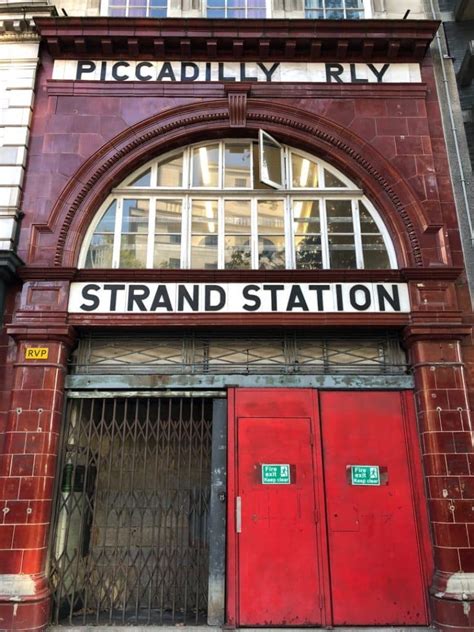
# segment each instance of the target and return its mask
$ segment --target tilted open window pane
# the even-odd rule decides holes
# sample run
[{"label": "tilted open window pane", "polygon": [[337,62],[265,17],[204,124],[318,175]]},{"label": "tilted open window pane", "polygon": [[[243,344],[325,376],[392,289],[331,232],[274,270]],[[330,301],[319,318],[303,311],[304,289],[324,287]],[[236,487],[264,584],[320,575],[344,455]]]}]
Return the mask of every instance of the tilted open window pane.
[{"label": "tilted open window pane", "polygon": [[333,166],[315,156],[280,144],[266,133],[260,133],[260,143],[255,139],[232,139],[204,142],[157,157],[130,175],[110,194],[86,235],[79,261],[79,268],[153,268],[242,269],[388,269],[397,267],[395,251],[384,223],[361,189]]},{"label": "tilted open window pane", "polygon": [[283,162],[283,157],[282,146],[268,134],[261,129],[259,132],[259,146],[260,178],[265,184],[278,189],[282,188],[284,183]]}]

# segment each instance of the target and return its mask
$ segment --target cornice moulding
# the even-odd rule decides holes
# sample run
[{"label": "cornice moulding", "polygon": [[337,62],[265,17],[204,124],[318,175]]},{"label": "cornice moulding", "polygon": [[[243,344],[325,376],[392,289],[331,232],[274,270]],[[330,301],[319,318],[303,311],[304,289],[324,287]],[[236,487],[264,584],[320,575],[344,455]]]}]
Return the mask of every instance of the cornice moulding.
[{"label": "cornice moulding", "polygon": [[39,17],[34,21],[52,56],[56,58],[125,58],[219,60],[257,59],[321,61],[359,61],[422,62],[440,23],[428,20],[307,20],[303,19],[225,20],[170,18],[166,19],[89,17],[51,18]]}]

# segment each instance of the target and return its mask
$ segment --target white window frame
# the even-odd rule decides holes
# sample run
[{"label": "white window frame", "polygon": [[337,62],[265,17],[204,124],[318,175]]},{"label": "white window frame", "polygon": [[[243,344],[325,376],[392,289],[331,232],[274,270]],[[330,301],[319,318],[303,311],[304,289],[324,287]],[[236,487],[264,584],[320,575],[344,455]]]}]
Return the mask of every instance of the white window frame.
[{"label": "white window frame", "polygon": [[[100,0],[100,16],[111,17],[109,12],[110,8],[109,0]],[[117,16],[120,17],[129,17],[130,3],[129,5],[130,0],[124,0],[126,3],[126,12],[125,16]],[[166,16],[163,17],[170,17],[170,0],[167,0]],[[148,15],[149,11],[149,0],[147,0],[147,12],[146,16],[140,16],[143,17],[152,17]],[[156,19],[164,19],[162,18],[153,18]]]},{"label": "white window frame", "polygon": [[[112,267],[119,268],[122,236],[123,199],[146,199],[149,203],[148,232],[146,268],[153,269],[157,200],[180,200],[182,205],[181,232],[181,250],[180,261],[181,269],[191,269],[191,249],[192,227],[191,204],[192,199],[217,200],[217,239],[218,269],[225,269],[225,227],[224,208],[225,200],[234,199],[250,200],[251,210],[250,242],[251,246],[251,269],[259,269],[257,208],[259,200],[283,199],[284,210],[283,219],[284,223],[285,261],[286,269],[296,269],[295,226],[293,214],[294,201],[319,200],[322,269],[330,269],[330,262],[326,205],[328,200],[341,199],[350,200],[352,210],[354,243],[356,258],[356,269],[364,269],[364,260],[359,210],[359,203],[363,203],[372,217],[383,240],[391,269],[398,268],[395,250],[387,229],[375,207],[349,179],[327,162],[300,150],[282,145],[261,129],[259,136],[260,141],[268,136],[281,150],[281,170],[283,182],[281,188],[276,188],[277,183],[261,178],[262,182],[273,188],[253,188],[253,149],[251,153],[251,188],[223,188],[225,167],[224,159],[225,143],[238,141],[254,143],[252,139],[229,139],[199,143],[159,157],[138,168],[119,185],[102,205],[87,230],[80,253],[78,267],[84,269],[91,240],[100,221],[115,198],[116,202]],[[218,144],[219,163],[218,170],[218,187],[192,187],[192,161],[193,149]],[[183,187],[157,187],[157,165],[163,158],[183,154]],[[292,153],[316,163],[318,170],[318,187],[314,189],[308,188],[292,188]],[[151,187],[132,187],[128,184],[150,167],[151,169]],[[324,170],[333,173],[347,187],[325,188]]]}]

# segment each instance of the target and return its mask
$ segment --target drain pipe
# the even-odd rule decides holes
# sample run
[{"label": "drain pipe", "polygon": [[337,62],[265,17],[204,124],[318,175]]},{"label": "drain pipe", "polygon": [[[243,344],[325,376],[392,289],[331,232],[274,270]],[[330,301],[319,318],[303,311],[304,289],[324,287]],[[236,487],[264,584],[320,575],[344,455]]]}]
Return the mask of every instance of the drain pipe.
[{"label": "drain pipe", "polygon": [[[451,94],[447,77],[443,45],[438,28],[436,35],[437,48],[439,52],[444,88],[449,116],[450,126],[454,141],[454,147],[460,176],[460,180],[462,191],[462,195],[466,213],[470,234],[471,246],[474,246],[474,232],[473,225],[470,213],[470,207],[466,185],[465,173],[457,136],[458,132],[454,119],[453,109],[451,103]],[[433,20],[438,19],[434,5],[433,0],[429,0]]]}]

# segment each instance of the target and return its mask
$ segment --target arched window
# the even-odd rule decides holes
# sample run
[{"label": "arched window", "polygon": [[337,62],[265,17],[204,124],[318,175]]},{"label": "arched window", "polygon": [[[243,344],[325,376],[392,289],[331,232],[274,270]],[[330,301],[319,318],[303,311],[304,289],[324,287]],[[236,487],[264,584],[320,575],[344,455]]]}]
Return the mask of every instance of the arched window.
[{"label": "arched window", "polygon": [[356,185],[332,166],[320,159],[279,143],[266,133],[260,132],[259,141],[231,139],[197,144],[159,157],[140,168],[115,189],[97,214],[86,236],[78,265],[85,268],[223,269],[386,269],[397,267],[395,252],[387,231],[377,211]]}]

